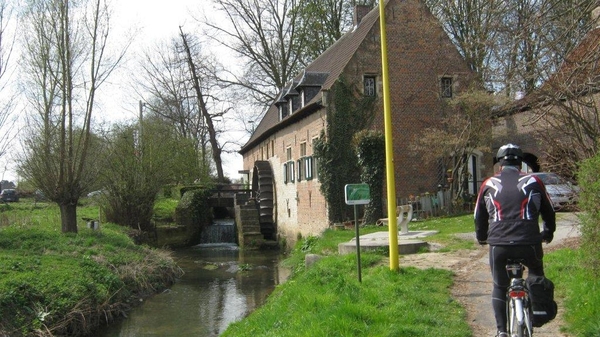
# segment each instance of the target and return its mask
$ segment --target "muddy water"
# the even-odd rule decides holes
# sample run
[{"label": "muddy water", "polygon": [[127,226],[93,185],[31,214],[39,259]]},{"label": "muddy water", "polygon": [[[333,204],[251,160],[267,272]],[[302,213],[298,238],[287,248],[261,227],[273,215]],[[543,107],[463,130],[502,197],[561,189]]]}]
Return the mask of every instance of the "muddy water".
[{"label": "muddy water", "polygon": [[128,318],[105,329],[96,337],[171,336],[218,336],[233,322],[241,319],[263,303],[276,285],[284,281],[290,272],[278,266],[281,254],[274,251],[242,252],[234,244],[206,244],[175,251],[175,259],[186,274],[168,290],[147,300],[128,314]]}]

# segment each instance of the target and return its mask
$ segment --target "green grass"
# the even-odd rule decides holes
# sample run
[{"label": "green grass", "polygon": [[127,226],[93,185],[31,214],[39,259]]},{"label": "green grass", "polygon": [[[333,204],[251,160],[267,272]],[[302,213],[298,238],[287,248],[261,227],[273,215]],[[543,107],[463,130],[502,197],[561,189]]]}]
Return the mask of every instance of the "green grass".
[{"label": "green grass", "polygon": [[[284,263],[293,268],[293,275],[288,281],[277,288],[266,304],[244,319],[231,325],[222,336],[463,336],[473,336],[466,322],[464,310],[451,297],[449,290],[452,283],[452,272],[437,269],[419,270],[412,268],[400,268],[400,272],[391,272],[384,262],[387,252],[361,254],[362,283],[358,282],[355,253],[340,257],[337,253],[337,244],[354,238],[354,230],[339,231],[328,230],[318,237],[308,237],[301,239]],[[562,249],[545,254],[546,273],[555,283],[557,297],[562,299],[565,325],[562,329],[574,337],[590,337],[600,336],[600,324],[597,319],[600,315],[600,283],[587,267],[584,256],[579,249]],[[426,240],[443,246],[441,251],[449,251],[457,249],[472,249],[476,244],[467,236],[455,235],[474,231],[472,215],[415,221],[408,226],[412,230],[435,230],[440,232]],[[325,256],[311,268],[304,268],[304,257],[308,252]],[[360,235],[387,229],[383,227],[368,226],[360,229]]]},{"label": "green grass", "polygon": [[175,213],[175,209],[179,202],[179,200],[168,198],[160,198],[156,202],[154,208],[154,219],[158,221],[165,222],[174,222],[173,216]]},{"label": "green grass", "polygon": [[[429,219],[425,221],[418,221],[409,223],[409,231],[433,230],[439,233],[427,237],[427,242],[432,243],[439,244],[441,247],[439,251],[444,252],[459,249],[475,249],[476,245],[474,239],[467,239],[468,236],[462,236],[456,234],[472,234],[474,231],[473,215],[465,215],[450,217]],[[304,255],[308,253],[327,255],[337,254],[339,243],[346,242],[355,237],[355,230],[339,230],[327,229],[318,237],[309,237],[302,239],[295,248],[296,253],[291,255],[285,262],[286,266],[301,267],[301,264],[304,260]],[[359,234],[363,235],[375,232],[388,231],[388,226],[381,226],[367,225],[359,228]],[[388,257],[389,253],[387,248],[382,248],[380,254]]]},{"label": "green grass", "polygon": [[[337,254],[337,245],[355,237],[355,230],[326,230],[320,237],[303,237],[283,264],[293,268],[293,277],[278,287],[267,303],[245,319],[230,326],[222,336],[467,336],[472,335],[466,320],[464,309],[451,298],[452,272],[440,269],[421,270],[414,268],[402,268],[398,271],[392,271],[386,266],[385,259],[389,253],[385,251],[361,254],[362,282],[359,282],[355,254],[341,256]],[[473,240],[457,237],[456,233],[468,233],[473,231],[472,215],[416,222],[409,224],[410,230],[435,230],[439,233],[427,239],[455,249],[474,248]],[[310,268],[304,268],[304,258],[309,252],[325,256]],[[388,227],[367,226],[359,228],[362,235],[378,231],[386,231]]]},{"label": "green grass", "polygon": [[598,277],[592,274],[590,270],[586,266],[586,260],[582,251],[578,249],[561,249],[545,256],[544,260],[546,273],[549,278],[554,281],[556,295],[564,299],[563,303],[565,311],[563,317],[566,323],[565,330],[573,336],[589,337],[600,336],[600,323],[597,318],[600,317],[600,285],[598,281]]},{"label": "green grass", "polygon": [[382,256],[374,254],[362,254],[361,259],[363,267],[362,282],[358,282],[355,254],[345,256],[335,255],[325,257],[312,267],[298,274],[287,282],[279,286],[269,299],[267,303],[242,321],[232,324],[222,336],[413,336],[471,336],[470,328],[466,323],[464,309],[450,297],[449,290],[453,280],[450,272],[438,269],[420,270],[413,268],[401,268],[399,272],[391,271],[380,264]]},{"label": "green grass", "polygon": [[[32,203],[25,201],[8,205],[0,204],[0,335],[32,335],[48,329],[55,333],[81,329],[81,317],[87,319],[86,324],[93,324],[93,317],[116,314],[114,310],[123,310],[129,297],[137,291],[154,291],[165,285],[165,275],[172,277],[175,267],[169,256],[156,250],[134,245],[119,226],[103,223],[100,233],[85,228],[85,223],[82,219],[78,235],[60,233],[60,215],[56,206],[46,203]],[[451,298],[452,273],[446,270],[402,268],[397,272],[390,271],[386,262],[388,251],[361,254],[362,282],[358,282],[356,254],[337,255],[337,245],[354,237],[355,230],[328,230],[318,237],[307,237],[300,240],[284,263],[294,269],[291,278],[276,289],[265,304],[246,318],[231,325],[222,336],[472,336],[463,308]],[[546,254],[545,261],[547,275],[555,282],[557,296],[563,299],[565,331],[576,337],[600,336],[600,325],[595,318],[600,317],[600,295],[598,279],[587,270],[582,252],[576,249],[562,249]],[[475,248],[474,241],[467,236],[455,235],[474,232],[472,214],[409,223],[410,230],[435,230],[440,232],[426,240],[441,245],[441,251]],[[167,218],[175,205],[166,199],[158,201],[156,208],[159,218]],[[90,203],[78,209],[78,217],[97,218],[98,208]],[[310,253],[322,255],[322,259],[310,268],[304,268],[304,257]],[[360,235],[378,231],[386,231],[387,227],[368,226],[360,228]]]},{"label": "green grass", "polygon": [[[100,231],[93,231],[86,228],[84,220],[79,220],[79,234],[63,234],[60,230],[60,215],[57,206],[47,203],[34,204],[23,198],[19,203],[10,204],[0,210],[0,334],[13,336],[43,334],[49,331],[56,335],[88,332],[99,324],[101,319],[113,317],[130,306],[129,302],[132,297],[142,296],[159,290],[170,284],[179,271],[170,256],[164,252],[137,245],[126,235],[124,228],[108,223],[102,223]],[[98,206],[90,205],[78,208],[78,217],[98,217]]]}]

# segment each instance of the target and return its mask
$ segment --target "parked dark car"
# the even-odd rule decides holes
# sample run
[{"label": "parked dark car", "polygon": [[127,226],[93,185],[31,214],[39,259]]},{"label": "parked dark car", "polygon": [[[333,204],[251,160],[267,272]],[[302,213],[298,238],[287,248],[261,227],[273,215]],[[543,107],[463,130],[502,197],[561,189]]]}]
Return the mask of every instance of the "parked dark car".
[{"label": "parked dark car", "polygon": [[17,191],[14,189],[5,189],[0,192],[0,199],[4,202],[17,202],[19,201],[19,197]]}]

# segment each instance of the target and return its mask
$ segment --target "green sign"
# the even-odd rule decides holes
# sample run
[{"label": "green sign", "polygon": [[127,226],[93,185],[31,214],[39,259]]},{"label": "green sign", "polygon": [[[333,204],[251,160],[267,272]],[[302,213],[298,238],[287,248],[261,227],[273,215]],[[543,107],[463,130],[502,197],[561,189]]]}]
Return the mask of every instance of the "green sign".
[{"label": "green sign", "polygon": [[347,205],[360,205],[369,204],[370,200],[370,189],[368,184],[346,184],[345,187],[345,201]]}]

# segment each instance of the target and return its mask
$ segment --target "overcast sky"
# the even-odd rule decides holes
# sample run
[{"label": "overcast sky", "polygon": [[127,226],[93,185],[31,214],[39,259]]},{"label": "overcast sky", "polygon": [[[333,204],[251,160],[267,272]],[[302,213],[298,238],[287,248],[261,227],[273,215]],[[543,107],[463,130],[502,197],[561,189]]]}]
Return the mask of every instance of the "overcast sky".
[{"label": "overcast sky", "polygon": [[[165,1],[149,0],[114,0],[115,23],[124,34],[128,32],[136,32],[136,37],[132,47],[132,52],[152,45],[160,41],[167,41],[179,35],[179,26],[183,26],[185,32],[196,32],[200,31],[198,19],[203,17],[207,12],[212,21],[219,12],[213,10],[212,0],[171,0]],[[225,174],[231,178],[236,179],[240,177],[238,171],[242,169],[242,157],[238,154],[223,153],[222,157]],[[130,105],[124,107],[125,114],[132,117],[138,116],[138,100],[133,99]],[[241,136],[237,135],[229,139],[239,139]],[[123,102],[128,102],[127,97],[123,97]]]}]

